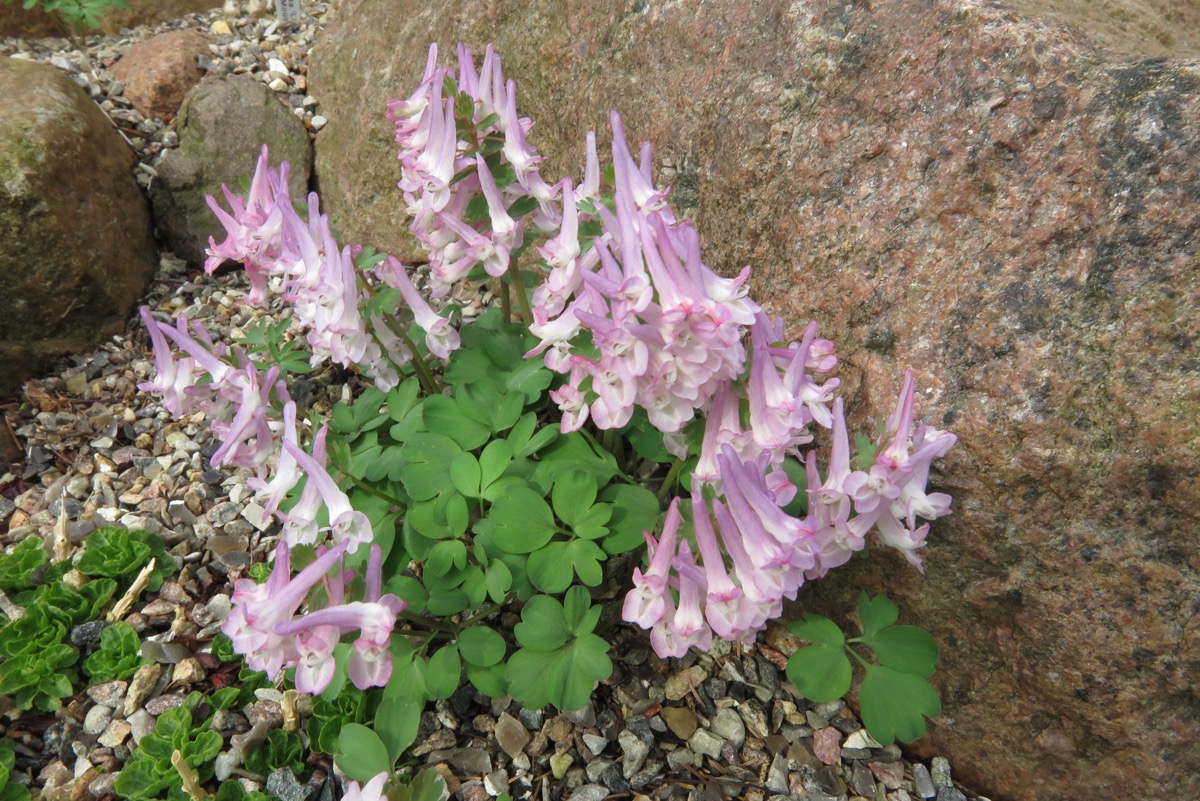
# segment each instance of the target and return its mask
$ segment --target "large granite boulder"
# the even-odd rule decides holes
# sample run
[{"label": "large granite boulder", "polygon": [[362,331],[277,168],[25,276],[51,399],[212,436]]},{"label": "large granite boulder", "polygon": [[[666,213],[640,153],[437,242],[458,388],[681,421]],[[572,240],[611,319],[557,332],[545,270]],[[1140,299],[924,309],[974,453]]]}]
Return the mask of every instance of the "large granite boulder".
[{"label": "large granite boulder", "polygon": [[339,15],[311,56],[310,85],[330,121],[317,140],[316,171],[325,202],[350,240],[405,252],[387,99],[408,95],[421,73],[431,34],[449,54],[459,38],[480,52],[493,39],[518,86],[520,109],[535,121],[530,140],[548,156],[543,175],[581,174],[585,131],[607,138],[606,111],[619,108],[632,137],[653,141],[660,175],[678,210],[695,215],[709,263],[727,272],[754,264],[753,294],[798,330],[811,317],[837,342],[853,421],[863,427],[888,413],[905,367],[917,374],[922,418],[955,431],[961,439],[932,482],[955,496],[955,513],[932,529],[924,577],[882,551],[805,590],[803,607],[843,618],[859,588],[888,591],[909,620],[932,628],[944,648],[938,683],[946,712],[914,750],[950,756],[958,778],[996,799],[1200,798],[1200,626],[1200,549],[1195,510],[1200,507],[1200,300],[1200,65],[1138,56],[1186,53],[1196,39],[1195,16],[1165,16],[1167,33],[1131,18],[1174,11],[1170,2],[1112,2],[1099,51],[1087,41],[1087,3],[1053,3],[1064,22],[1031,19],[1000,3],[954,0],[704,2],[599,4],[551,2],[426,4],[388,0],[344,0]]},{"label": "large granite boulder", "polygon": [[302,198],[308,193],[312,160],[312,144],[303,123],[265,86],[248,75],[206,77],[186,98],[175,123],[179,134],[179,147],[165,153],[149,190],[155,219],[161,236],[178,257],[199,265],[205,260],[210,235],[222,240],[224,230],[206,203],[206,195],[214,195],[226,206],[220,187],[223,183],[240,193],[239,178],[253,174],[263,143],[269,146],[273,165],[285,159],[292,165],[289,184],[293,197]]},{"label": "large granite boulder", "polygon": [[0,277],[0,396],[11,393],[49,357],[86,350],[123,329],[133,305],[157,267],[158,259],[147,203],[131,172],[136,158],[97,105],[62,70],[12,59],[0,59]]}]

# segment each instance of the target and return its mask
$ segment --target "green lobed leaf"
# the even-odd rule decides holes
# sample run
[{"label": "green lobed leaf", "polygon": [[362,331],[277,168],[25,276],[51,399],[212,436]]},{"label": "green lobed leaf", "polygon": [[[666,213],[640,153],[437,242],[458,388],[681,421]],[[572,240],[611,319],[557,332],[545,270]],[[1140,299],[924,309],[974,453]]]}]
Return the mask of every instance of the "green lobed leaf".
[{"label": "green lobed leaf", "polygon": [[496,546],[506,552],[516,554],[530,553],[547,544],[558,530],[551,509],[540,494],[526,485],[514,485],[495,501],[486,519],[491,523],[491,536]]},{"label": "green lobed leaf", "polygon": [[421,714],[424,704],[410,698],[391,697],[383,699],[376,711],[373,724],[374,729],[387,749],[389,759],[394,763],[415,740],[417,735]]},{"label": "green lobed leaf", "polygon": [[427,695],[432,699],[447,699],[457,690],[461,676],[462,669],[459,651],[455,645],[451,644],[443,647],[430,657],[425,677]]},{"label": "green lobed leaf", "polygon": [[406,490],[414,500],[423,501],[435,498],[451,485],[450,466],[454,458],[462,449],[454,440],[440,433],[419,433],[412,436],[402,447],[402,454],[407,464],[402,480]]},{"label": "green lobed leaf", "polygon": [[841,629],[830,619],[812,614],[805,614],[802,622],[790,622],[788,627],[792,634],[802,639],[815,644],[827,646],[834,649],[842,649],[845,644],[845,637]]},{"label": "green lobed leaf", "polygon": [[858,604],[858,615],[860,623],[866,636],[872,635],[887,627],[896,623],[899,613],[898,607],[883,595],[877,595],[872,599],[865,591],[860,593]]},{"label": "green lobed leaf", "polygon": [[598,498],[609,505],[612,514],[606,524],[609,534],[604,538],[603,547],[606,552],[613,555],[627,552],[644,545],[643,531],[657,529],[662,511],[656,496],[646,488],[632,484],[615,483],[603,488]]},{"label": "green lobed leaf", "polygon": [[489,440],[491,432],[484,423],[473,418],[465,407],[455,398],[442,395],[435,395],[424,399],[422,417],[424,425],[429,431],[435,431],[450,438],[465,450],[472,450],[481,446]]},{"label": "green lobed leaf", "polygon": [[378,735],[370,729],[360,724],[350,723],[343,728],[339,736],[338,753],[335,757],[336,765],[351,779],[361,782],[366,782],[381,772],[389,771],[392,766],[387,747]]},{"label": "green lobed leaf", "polygon": [[494,630],[481,625],[477,625],[466,629],[458,635],[457,646],[462,657],[468,664],[483,667],[488,667],[499,663],[503,658],[507,650],[507,646],[502,636]]},{"label": "green lobed leaf", "polygon": [[806,699],[819,703],[837,700],[844,696],[849,689],[852,678],[852,666],[843,649],[824,645],[814,645],[799,649],[789,658],[786,670],[787,675]]},{"label": "green lobed leaf", "polygon": [[607,483],[619,473],[615,458],[582,432],[577,431],[566,435],[561,435],[551,444],[542,449],[540,455],[541,459],[535,471],[535,478],[539,483],[552,484],[560,474],[573,470],[584,471],[594,476],[600,486]]},{"label": "green lobed leaf", "polygon": [[574,526],[576,521],[582,518],[596,500],[598,485],[595,477],[580,470],[571,469],[563,472],[555,479],[551,498],[554,511],[563,522],[570,526]]},{"label": "green lobed leaf", "polygon": [[940,700],[936,691],[924,677],[877,665],[866,665],[866,673],[859,691],[859,698],[863,722],[871,736],[883,745],[887,745],[898,739],[903,742],[911,742],[923,736],[926,730],[925,717],[934,718],[941,713]]},{"label": "green lobed leaf", "polygon": [[508,692],[518,701],[528,708],[542,708],[551,702],[550,685],[548,679],[551,672],[558,669],[559,650],[537,650],[529,648],[520,648],[509,658],[504,675]]},{"label": "green lobed leaf", "polygon": [[493,559],[488,566],[485,577],[485,584],[488,596],[494,603],[502,603],[513,582],[513,576],[511,570],[505,562],[499,559]]},{"label": "green lobed leaf", "polygon": [[455,489],[464,496],[472,498],[482,498],[480,464],[474,455],[468,452],[462,452],[454,456],[450,466],[450,478]]},{"label": "green lobed leaf", "polygon": [[582,583],[590,587],[597,587],[603,580],[603,568],[601,564],[606,558],[606,554],[596,543],[586,539],[574,539],[567,545],[567,556],[574,571]]},{"label": "green lobed leaf", "polygon": [[538,590],[546,593],[555,594],[561,593],[570,586],[573,576],[572,570],[564,569],[567,563],[567,543],[562,541],[552,541],[529,555],[528,574],[530,580]]},{"label": "green lobed leaf", "polygon": [[519,643],[527,649],[550,651],[561,647],[571,635],[571,631],[567,624],[562,605],[554,598],[544,595],[538,595],[530,599],[522,611],[522,622],[515,626],[514,633]]},{"label": "green lobed leaf", "polygon": [[917,626],[889,626],[869,636],[865,636],[859,639],[873,650],[880,664],[893,670],[925,677],[933,676],[940,653],[936,642],[930,633]]},{"label": "green lobed leaf", "polygon": [[480,486],[482,490],[486,490],[503,475],[513,458],[513,448],[507,440],[493,440],[484,448],[479,457],[478,461],[480,472]]},{"label": "green lobed leaf", "polygon": [[467,678],[476,689],[488,696],[494,698],[502,698],[510,692],[506,676],[506,666],[503,662],[490,666],[484,667],[468,664],[466,668]]},{"label": "green lobed leaf", "polygon": [[462,572],[462,581],[460,588],[467,597],[469,608],[477,608],[482,605],[487,594],[486,581],[484,573],[478,565],[469,565]]}]

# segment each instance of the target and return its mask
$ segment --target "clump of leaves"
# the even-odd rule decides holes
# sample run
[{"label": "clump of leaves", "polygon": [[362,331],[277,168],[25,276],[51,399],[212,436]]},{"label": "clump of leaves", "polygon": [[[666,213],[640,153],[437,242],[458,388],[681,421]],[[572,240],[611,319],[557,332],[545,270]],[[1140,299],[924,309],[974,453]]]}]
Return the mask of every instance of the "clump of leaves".
[{"label": "clump of leaves", "polygon": [[93,29],[100,28],[102,14],[113,8],[125,8],[128,4],[128,0],[23,0],[23,8],[29,10],[37,6],[61,22],[67,25],[69,30],[73,32],[84,26]]},{"label": "clump of leaves", "polygon": [[[90,534],[87,547],[76,566],[79,572],[92,579],[76,590],[62,581],[72,566],[68,560],[43,568],[47,559],[40,539],[34,536],[21,542],[9,554],[0,554],[0,589],[21,590],[12,596],[13,603],[24,608],[24,615],[0,627],[0,693],[10,695],[20,710],[56,711],[62,698],[73,694],[79,681],[80,652],[68,643],[72,627],[97,619],[117,593],[128,586],[152,556],[157,562],[147,585],[154,591],[177,566],[166,550],[158,535],[106,526]],[[83,670],[96,682],[129,675],[139,665],[137,636],[125,623],[107,628],[101,635],[101,648],[84,663]]]},{"label": "clump of leaves", "polygon": [[120,679],[129,679],[140,665],[149,661],[139,656],[141,641],[134,629],[125,621],[118,621],[104,629],[100,635],[100,647],[84,661],[84,670],[94,684]]},{"label": "clump of leaves", "polygon": [[15,603],[26,608],[24,616],[0,628],[0,692],[11,696],[19,710],[37,709],[49,712],[57,710],[61,698],[72,694],[78,678],[77,667],[79,652],[67,642],[71,629],[76,625],[94,619],[118,589],[115,581],[104,577],[88,583],[77,591],[69,588],[60,582],[62,570],[46,571],[54,582],[16,594]]},{"label": "clump of leaves", "polygon": [[29,801],[31,796],[28,789],[15,781],[10,781],[11,773],[15,764],[15,754],[11,741],[6,739],[0,739],[0,801]]},{"label": "clump of leaves", "polygon": [[10,553],[0,553],[0,590],[20,590],[35,586],[34,576],[37,569],[48,560],[41,541],[38,537],[29,537],[16,545]]},{"label": "clump of leaves", "polygon": [[213,763],[223,744],[221,735],[209,729],[207,720],[199,720],[195,712],[203,696],[198,692],[192,692],[181,706],[162,713],[157,720],[154,732],[143,737],[121,771],[114,788],[118,794],[132,801],[192,801],[184,788],[180,771],[172,762],[172,755],[178,750],[183,761],[202,783],[212,779],[214,772]]},{"label": "clump of leaves", "polygon": [[101,527],[92,532],[88,537],[85,551],[76,566],[80,573],[90,576],[102,576],[120,580],[124,590],[153,556],[156,565],[148,577],[146,588],[149,592],[156,592],[161,586],[165,577],[174,573],[177,567],[174,558],[168,554],[161,537],[142,531],[133,531],[118,527]]},{"label": "clump of leaves", "polygon": [[[328,446],[332,465],[352,484],[348,493],[355,508],[366,513],[385,559],[386,590],[408,602],[403,619],[422,635],[392,639],[393,675],[374,720],[387,747],[411,743],[419,713],[427,701],[449,698],[465,675],[475,688],[492,697],[511,695],[526,706],[584,707],[595,683],[611,674],[606,644],[592,632],[600,611],[591,607],[591,590],[603,584],[608,559],[643,546],[643,530],[655,530],[662,513],[658,497],[631,477],[638,459],[633,453],[619,459],[587,432],[563,433],[540,418],[546,390],[555,378],[540,360],[523,357],[536,344],[528,332],[492,308],[460,332],[465,344],[443,374],[449,392],[422,393],[422,380],[412,377],[387,393],[370,387],[353,403],[332,408]],[[493,613],[516,600],[524,604],[526,619],[538,622],[512,630],[491,624]],[[344,643],[337,660],[341,672],[350,650]],[[420,572],[407,569],[413,561],[424,563]],[[530,667],[528,675],[512,665]],[[340,677],[330,685],[336,695]]]},{"label": "clump of leaves", "polygon": [[287,332],[291,321],[285,319],[273,322],[265,317],[246,330],[244,337],[234,341],[243,346],[249,355],[260,357],[256,360],[264,363],[278,366],[283,374],[294,374],[303,375],[312,372],[309,354],[300,341],[287,339]]},{"label": "clump of leaves", "polygon": [[[858,600],[858,618],[864,634],[848,639],[834,621],[808,613],[801,622],[789,624],[792,633],[812,644],[797,651],[789,660],[786,671],[789,678],[805,697],[815,702],[833,701],[844,696],[851,686],[854,671],[853,658],[863,670],[859,699],[863,723],[872,737],[884,745],[897,741],[910,742],[924,735],[926,728],[925,717],[933,718],[940,714],[941,706],[937,693],[927,679],[934,674],[939,652],[935,639],[925,630],[912,625],[897,626],[898,607],[882,595],[871,598],[864,591]],[[864,646],[874,654],[877,664],[869,661],[854,646]]]}]

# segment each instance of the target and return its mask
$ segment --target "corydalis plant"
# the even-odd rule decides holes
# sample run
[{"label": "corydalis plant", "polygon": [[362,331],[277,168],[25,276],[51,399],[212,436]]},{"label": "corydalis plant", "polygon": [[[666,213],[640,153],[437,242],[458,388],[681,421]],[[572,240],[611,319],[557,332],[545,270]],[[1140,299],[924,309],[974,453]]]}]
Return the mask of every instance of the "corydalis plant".
[{"label": "corydalis plant", "polygon": [[[256,470],[252,485],[267,509],[283,516],[286,546],[335,543],[317,562],[327,570],[367,541],[381,546],[389,575],[368,579],[370,600],[419,628],[390,639],[394,668],[384,696],[389,703],[448,697],[463,670],[478,689],[536,705],[582,706],[592,685],[611,668],[593,631],[598,613],[585,588],[600,585],[606,558],[647,543],[648,564],[635,570],[624,618],[647,629],[661,657],[710,646],[713,637],[749,642],[801,587],[863,550],[870,530],[917,566],[929,521],[949,512],[949,497],[925,491],[930,464],[954,444],[954,435],[913,422],[914,381],[906,374],[895,410],[874,442],[860,437],[852,459],[831,344],[811,322],[797,343],[746,294],[748,269],[729,279],[706,267],[693,224],[677,218],[652,178],[650,145],[635,158],[613,113],[612,167],[602,170],[593,133],[588,135],[583,180],[547,184],[526,138],[531,122],[516,115],[515,89],[490,46],[479,69],[461,46],[457,72],[438,66],[433,47],[420,86],[409,98],[388,105],[401,148],[402,194],[429,259],[429,287],[435,303],[463,278],[493,282],[502,306],[461,329],[423,297],[399,261],[336,242],[313,194],[302,217],[286,194],[287,163],[271,169],[265,149],[246,197],[227,191],[228,213],[210,199],[229,235],[211,247],[210,271],[229,258],[246,264],[254,302],[277,290],[293,306],[293,335],[309,342],[314,367],[328,361],[359,370],[376,385],[310,436],[279,378],[181,319],[173,327],[144,316],[155,340],[159,376],[145,387],[161,392],[170,411],[203,410],[225,440],[216,458]],[[359,674],[384,682],[382,611],[370,621],[319,609],[300,617],[301,601],[322,579],[311,565],[290,584],[286,549],[277,557],[271,592],[246,588],[236,599],[241,651],[269,670],[306,665],[305,685],[318,690],[332,663],[352,659],[340,637],[370,630],[379,668]],[[482,625],[493,611],[514,599],[524,602],[526,624],[503,634]],[[831,430],[832,458],[823,471],[811,446],[818,428]],[[409,607],[383,604],[379,580]],[[540,270],[541,282],[527,293],[523,271]],[[275,592],[288,600],[280,613],[264,600]],[[326,588],[317,605],[345,606]]]}]

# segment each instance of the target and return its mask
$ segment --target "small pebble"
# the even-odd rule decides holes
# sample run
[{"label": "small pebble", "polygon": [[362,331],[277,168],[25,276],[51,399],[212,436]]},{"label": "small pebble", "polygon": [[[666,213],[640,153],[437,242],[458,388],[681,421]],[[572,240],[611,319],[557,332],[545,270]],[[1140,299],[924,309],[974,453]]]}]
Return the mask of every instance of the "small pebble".
[{"label": "small pebble", "polygon": [[698,729],[688,741],[689,746],[692,751],[717,759],[721,757],[721,750],[725,743],[724,739],[707,730]]},{"label": "small pebble", "polygon": [[938,755],[931,760],[930,770],[933,785],[938,788],[952,786],[951,770],[948,760]]},{"label": "small pebble", "polygon": [[925,799],[933,798],[937,793],[937,789],[934,785],[929,771],[923,763],[917,763],[913,765],[912,771],[916,794]]}]

